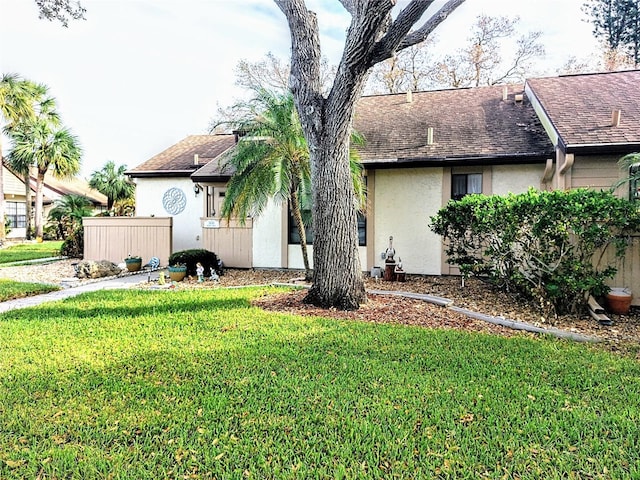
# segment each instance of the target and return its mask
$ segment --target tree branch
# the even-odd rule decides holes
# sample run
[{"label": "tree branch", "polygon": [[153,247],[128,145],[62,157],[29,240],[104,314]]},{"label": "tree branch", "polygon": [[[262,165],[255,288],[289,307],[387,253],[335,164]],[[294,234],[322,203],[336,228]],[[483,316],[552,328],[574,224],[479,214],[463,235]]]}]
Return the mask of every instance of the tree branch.
[{"label": "tree branch", "polygon": [[[304,0],[273,0],[287,18],[291,35],[291,50],[295,52],[292,56],[289,86],[294,95],[301,122],[316,131],[320,129],[320,115],[323,104],[322,89],[320,82],[321,58],[320,44],[316,14],[307,9]],[[313,145],[308,145],[313,149]]]},{"label": "tree branch", "polygon": [[426,21],[424,25],[417,30],[407,35],[401,42],[397,49],[398,51],[426,40],[427,38],[439,24],[443,22],[450,14],[462,4],[466,0],[449,0],[443,7]]}]

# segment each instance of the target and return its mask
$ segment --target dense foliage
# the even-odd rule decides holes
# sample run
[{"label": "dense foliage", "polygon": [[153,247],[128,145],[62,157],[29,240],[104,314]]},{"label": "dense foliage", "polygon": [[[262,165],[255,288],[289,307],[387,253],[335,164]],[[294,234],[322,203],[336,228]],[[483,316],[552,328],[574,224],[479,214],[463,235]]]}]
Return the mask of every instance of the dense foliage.
[{"label": "dense foliage", "polygon": [[589,16],[589,20],[593,25],[593,33],[596,38],[602,41],[609,50],[620,53],[628,59],[630,64],[637,68],[640,64],[640,3],[636,0],[587,0],[583,5],[583,11]]},{"label": "dense foliage", "polygon": [[170,255],[169,260],[169,265],[177,265],[179,264],[187,266],[187,275],[192,276],[196,275],[196,263],[201,263],[204,268],[205,274],[209,275],[212,267],[218,274],[222,274],[221,267],[219,264],[219,259],[215,253],[205,249],[190,249],[175,252]]},{"label": "dense foliage", "polygon": [[640,226],[638,211],[630,202],[618,198],[607,192],[599,192],[582,189],[567,191],[540,192],[532,189],[523,194],[502,196],[469,195],[458,201],[452,201],[431,218],[431,229],[445,239],[448,263],[457,265],[464,276],[473,275],[487,276],[507,291],[519,291],[539,301],[544,308],[554,313],[576,312],[585,305],[589,293],[596,296],[606,293],[605,281],[616,273],[615,266],[602,263],[606,249],[614,249],[616,257],[623,256],[627,245],[627,235]]},{"label": "dense foliage", "polygon": [[84,252],[84,228],[78,228],[71,232],[65,239],[62,246],[60,251],[61,255],[72,258],[83,258]]}]

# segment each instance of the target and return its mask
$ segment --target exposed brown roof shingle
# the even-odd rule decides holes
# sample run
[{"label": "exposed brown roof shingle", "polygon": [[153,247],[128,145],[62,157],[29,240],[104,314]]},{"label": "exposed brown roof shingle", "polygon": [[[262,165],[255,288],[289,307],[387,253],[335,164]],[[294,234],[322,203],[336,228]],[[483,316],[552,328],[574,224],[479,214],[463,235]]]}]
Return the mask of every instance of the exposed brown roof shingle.
[{"label": "exposed brown roof shingle", "polygon": [[[193,135],[189,136],[138,166],[126,172],[133,177],[150,175],[165,176],[169,174],[188,176],[194,171],[207,163],[235,145],[235,135]],[[194,155],[198,155],[198,163],[194,164]]]},{"label": "exposed brown roof shingle", "polygon": [[[520,101],[515,101],[514,95],[523,93],[522,86],[492,86],[476,88],[444,90],[412,93],[412,101],[408,102],[406,94],[364,97],[358,101],[354,118],[354,128],[366,137],[366,145],[359,149],[362,160],[369,165],[393,160],[404,161],[444,160],[478,158],[535,158],[539,160],[554,152],[552,146],[526,96]],[[433,144],[429,145],[427,140],[429,127],[433,127]],[[507,100],[503,100],[503,88],[508,92]]]},{"label": "exposed brown roof shingle", "polygon": [[[528,86],[535,95],[560,136],[563,146],[640,143],[640,70],[632,71],[576,75],[531,79],[527,80]],[[619,126],[612,126],[612,110],[621,109],[621,120]]]}]

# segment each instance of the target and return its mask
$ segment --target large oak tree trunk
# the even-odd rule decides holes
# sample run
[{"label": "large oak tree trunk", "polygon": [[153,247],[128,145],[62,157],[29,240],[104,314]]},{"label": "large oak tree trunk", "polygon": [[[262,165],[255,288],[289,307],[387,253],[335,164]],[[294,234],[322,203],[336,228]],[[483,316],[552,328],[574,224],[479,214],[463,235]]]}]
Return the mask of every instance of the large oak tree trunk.
[{"label": "large oak tree trunk", "polygon": [[357,309],[366,299],[358,250],[357,216],[354,199],[353,185],[349,165],[348,144],[333,135],[326,135],[321,140],[322,147],[312,154],[312,176],[313,188],[314,268],[313,285],[306,298],[306,302],[325,307],[335,307],[347,310]]},{"label": "large oak tree trunk", "polygon": [[274,0],[286,17],[290,28],[292,47],[290,86],[310,152],[313,195],[314,259],[314,282],[305,301],[324,307],[335,307],[343,309],[356,309],[366,300],[358,251],[357,218],[348,155],[350,130],[355,103],[361,94],[368,71],[373,65],[393,56],[398,51],[425,40],[435,27],[465,0],[450,0],[418,29],[410,31],[434,0],[411,0],[394,20],[390,15],[396,0],[340,0],[341,5],[353,16],[347,33],[343,55],[330,94],[324,97],[321,84],[321,57],[318,24],[316,14],[308,10],[304,0]]}]

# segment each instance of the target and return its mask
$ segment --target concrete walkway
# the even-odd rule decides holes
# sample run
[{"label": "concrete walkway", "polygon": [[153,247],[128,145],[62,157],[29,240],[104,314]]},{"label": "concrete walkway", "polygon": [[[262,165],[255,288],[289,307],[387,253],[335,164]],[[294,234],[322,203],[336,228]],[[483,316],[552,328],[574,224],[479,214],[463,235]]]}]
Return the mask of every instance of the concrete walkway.
[{"label": "concrete walkway", "polygon": [[[0,313],[40,305],[44,303],[73,297],[86,292],[113,289],[126,289],[134,285],[147,281],[157,281],[160,270],[151,272],[147,271],[104,280],[99,280],[79,286],[62,289],[57,291],[8,301],[0,303]],[[392,295],[421,300],[443,307],[472,318],[507,327],[539,334],[548,335],[580,342],[601,342],[600,338],[553,328],[543,328],[523,322],[519,322],[502,317],[491,316],[454,306],[452,300],[435,296],[410,292],[379,290],[367,290],[372,294]],[[279,285],[289,285],[291,284],[273,283]]]}]

